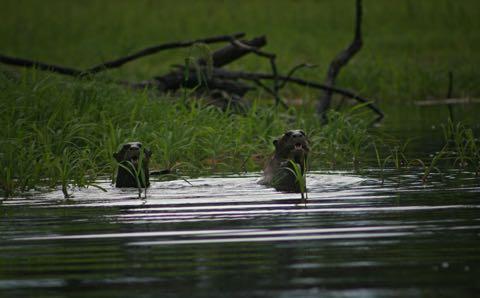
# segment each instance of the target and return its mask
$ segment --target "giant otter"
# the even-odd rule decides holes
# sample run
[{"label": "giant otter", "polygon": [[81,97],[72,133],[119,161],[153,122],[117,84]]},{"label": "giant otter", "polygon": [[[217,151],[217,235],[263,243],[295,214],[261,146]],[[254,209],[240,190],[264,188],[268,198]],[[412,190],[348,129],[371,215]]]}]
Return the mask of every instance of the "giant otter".
[{"label": "giant otter", "polygon": [[[115,186],[120,188],[129,187],[139,187],[144,188],[149,186],[149,171],[148,166],[151,155],[151,151],[147,149],[143,149],[143,153],[141,150],[143,146],[141,142],[131,142],[123,145],[119,152],[113,153],[113,157],[119,162]],[[136,177],[132,174],[138,173],[139,186]],[[139,166],[140,159],[142,164]]]},{"label": "giant otter", "polygon": [[268,162],[264,170],[264,176],[260,183],[271,186],[280,191],[295,192],[301,192],[300,186],[293,172],[293,166],[290,161],[292,161],[300,167],[302,175],[305,173],[305,166],[309,150],[309,143],[305,133],[301,130],[289,130],[281,137],[273,141],[275,147],[275,151],[273,157]]}]

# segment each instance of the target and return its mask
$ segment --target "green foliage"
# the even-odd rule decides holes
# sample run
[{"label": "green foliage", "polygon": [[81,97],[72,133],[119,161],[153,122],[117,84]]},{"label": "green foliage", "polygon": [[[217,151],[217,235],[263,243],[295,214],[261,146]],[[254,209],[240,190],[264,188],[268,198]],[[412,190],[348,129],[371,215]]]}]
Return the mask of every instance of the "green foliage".
[{"label": "green foliage", "polygon": [[305,170],[302,174],[301,166],[292,160],[288,160],[291,167],[286,167],[285,169],[291,172],[294,176],[296,180],[296,183],[298,183],[300,192],[301,194],[301,199],[303,200],[307,200],[308,198],[307,190],[306,185],[306,181],[307,165],[305,161],[304,168]]},{"label": "green foliage", "polygon": [[313,155],[311,160],[320,159],[324,165],[329,164],[332,169],[347,165],[351,165],[356,169],[359,165],[361,157],[369,150],[369,145],[373,140],[371,135],[368,131],[368,123],[360,116],[354,113],[357,109],[351,109],[343,113],[331,111],[328,116],[328,125],[313,131],[316,135],[311,137]]},{"label": "green foliage", "polygon": [[462,123],[453,123],[451,119],[449,119],[447,124],[443,126],[443,129],[446,145],[449,149],[446,153],[453,163],[453,166],[463,169],[469,169],[475,172],[477,176],[480,172],[480,140],[475,135],[472,129],[467,127]]},{"label": "green foliage", "polygon": [[145,185],[144,193],[146,199],[147,197],[147,184],[146,177],[147,173],[145,173],[143,166],[143,161],[145,157],[143,151],[140,151],[140,154],[138,162],[136,167],[130,160],[129,162],[128,160],[126,164],[118,163],[117,161],[117,166],[121,167],[127,171],[131,176],[135,177],[135,182],[137,186],[136,187],[138,191],[138,198],[141,198],[142,189],[142,185]]},{"label": "green foliage", "polygon": [[205,175],[216,173],[238,173],[246,171],[260,171],[273,150],[272,140],[289,129],[303,128],[307,133],[311,143],[310,168],[359,169],[376,159],[380,168],[392,167],[399,169],[416,165],[422,165],[424,181],[441,163],[450,162],[456,167],[471,169],[478,173],[480,168],[479,143],[472,130],[461,124],[450,123],[444,128],[447,146],[430,160],[421,160],[409,157],[406,150],[408,143],[372,134],[361,105],[343,112],[331,111],[327,125],[321,125],[313,109],[308,108],[281,112],[268,106],[262,101],[254,101],[250,109],[244,114],[236,114],[222,111],[215,107],[204,105],[202,101],[187,97],[182,101],[165,96],[161,97],[153,96],[149,90],[138,92],[100,81],[66,80],[27,70],[18,80],[1,77],[0,104],[4,116],[0,118],[0,184],[2,195],[8,197],[20,192],[61,187],[65,197],[70,197],[76,187],[99,187],[95,184],[96,178],[108,176],[113,180],[117,164],[112,156],[120,144],[138,139],[154,152],[149,165],[153,169],[170,169],[177,177]]},{"label": "green foliage", "polygon": [[18,191],[61,186],[66,198],[71,196],[70,189],[94,185],[96,177],[108,175],[113,180],[117,162],[111,157],[121,143],[138,140],[153,151],[150,165],[152,169],[169,169],[181,175],[193,176],[227,172],[260,171],[273,149],[272,140],[288,129],[303,128],[308,132],[312,145],[312,168],[326,163],[338,167],[356,165],[365,152],[369,138],[366,123],[356,116],[353,110],[344,114],[334,112],[330,116],[330,124],[321,128],[313,109],[280,112],[256,101],[244,115],[221,111],[216,107],[204,105],[201,100],[186,98],[184,102],[164,96],[159,98],[151,95],[150,91],[137,92],[99,81],[66,80],[32,71],[25,72],[20,81],[3,79],[0,104],[5,116],[0,121],[0,132],[3,151],[0,156],[2,190],[6,197]]},{"label": "green foliage", "polygon": [[[268,51],[277,53],[279,70],[283,72],[301,62],[316,64],[319,68],[302,70],[301,74],[310,79],[323,81],[329,62],[351,42],[353,34],[354,1],[288,1],[284,0],[248,1],[153,1],[146,0],[130,1],[113,1],[3,0],[1,12],[0,41],[2,53],[85,69],[106,60],[129,54],[144,47],[161,43],[243,31],[251,37],[264,34],[268,37]],[[377,0],[363,1],[364,9],[363,35],[364,46],[338,78],[337,84],[357,91],[386,105],[392,101],[421,100],[428,96],[445,96],[448,71],[454,70],[456,96],[480,96],[480,79],[478,67],[480,63],[478,29],[480,25],[478,0],[438,0],[406,1]],[[142,80],[167,72],[172,64],[181,64],[185,57],[202,55],[202,49],[180,49],[161,53],[124,66],[107,74],[116,78]],[[270,71],[269,62],[252,55],[231,66],[238,69]],[[304,90],[299,88],[286,91],[297,95]],[[212,45],[212,51],[219,46]],[[50,17],[55,12],[55,18]]]}]

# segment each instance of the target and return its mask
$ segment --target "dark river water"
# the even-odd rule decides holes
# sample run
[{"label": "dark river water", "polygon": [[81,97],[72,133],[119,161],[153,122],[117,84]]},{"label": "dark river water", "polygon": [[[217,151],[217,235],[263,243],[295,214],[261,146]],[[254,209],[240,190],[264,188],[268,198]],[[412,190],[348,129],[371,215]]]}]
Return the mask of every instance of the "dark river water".
[{"label": "dark river water", "polygon": [[180,296],[239,297],[480,297],[480,196],[479,179],[468,173],[451,172],[434,178],[426,185],[422,184],[418,175],[397,173],[387,176],[383,186],[375,172],[359,175],[343,172],[315,172],[309,174],[307,181],[309,191],[307,203],[300,203],[298,194],[280,193],[257,184],[258,175],[201,178],[186,181],[154,182],[145,199],[138,199],[135,191],[113,189],[108,182],[100,182],[107,192],[92,188],[77,190],[71,202],[63,201],[61,191],[5,200],[0,206],[0,297],[176,297]]}]

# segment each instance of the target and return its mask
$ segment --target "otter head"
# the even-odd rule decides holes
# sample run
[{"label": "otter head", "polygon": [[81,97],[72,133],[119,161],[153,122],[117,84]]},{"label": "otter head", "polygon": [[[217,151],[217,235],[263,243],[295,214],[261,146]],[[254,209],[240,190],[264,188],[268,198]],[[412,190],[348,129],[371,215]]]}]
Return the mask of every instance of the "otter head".
[{"label": "otter head", "polygon": [[[113,154],[113,157],[120,163],[127,162],[131,162],[135,166],[137,166],[141,155],[142,143],[138,142],[128,142],[130,143],[125,143],[119,151]],[[151,155],[151,151],[145,148],[143,151],[144,156],[142,157],[144,162],[148,162]]]},{"label": "otter head", "polygon": [[[144,149],[140,142],[131,142],[123,145],[119,151],[113,154],[113,156],[119,164],[117,174],[115,186],[124,188],[125,187],[149,187],[149,177],[148,166],[149,160],[152,154],[150,150]],[[138,178],[132,173],[138,171],[140,168],[144,174],[140,180],[140,184],[138,184]],[[142,161],[140,165],[140,160]]]},{"label": "otter head", "polygon": [[278,139],[274,140],[273,143],[275,146],[275,157],[282,159],[290,159],[302,165],[307,157],[309,150],[309,143],[305,133],[301,130],[288,130],[283,136]]}]

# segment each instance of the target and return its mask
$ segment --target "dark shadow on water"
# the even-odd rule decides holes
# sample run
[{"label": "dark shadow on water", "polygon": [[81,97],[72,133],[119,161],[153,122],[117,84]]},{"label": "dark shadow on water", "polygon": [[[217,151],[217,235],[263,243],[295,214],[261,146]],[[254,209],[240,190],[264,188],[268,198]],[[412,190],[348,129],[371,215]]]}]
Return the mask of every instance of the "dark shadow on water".
[{"label": "dark shadow on water", "polygon": [[426,184],[422,184],[417,173],[401,173],[386,170],[383,186],[377,171],[371,170],[361,176],[346,172],[312,172],[307,176],[308,198],[307,203],[300,202],[300,194],[278,192],[257,183],[258,175],[198,178],[190,180],[191,186],[182,180],[152,183],[147,199],[137,199],[136,191],[113,189],[107,181],[99,183],[109,191],[104,193],[96,189],[77,190],[71,203],[63,202],[61,191],[9,199],[0,206],[0,292],[7,297],[33,296],[38,297],[132,297],[177,296],[240,297],[248,296],[275,297],[281,296],[324,297],[377,296],[381,297],[468,296],[478,293],[480,270],[480,208],[478,180],[469,173],[450,171],[441,177],[435,176]]}]

